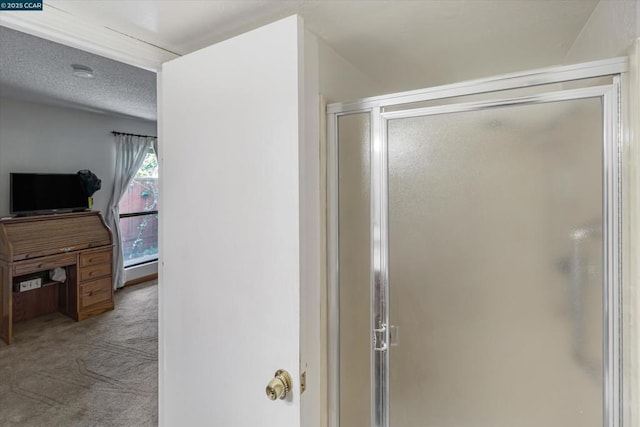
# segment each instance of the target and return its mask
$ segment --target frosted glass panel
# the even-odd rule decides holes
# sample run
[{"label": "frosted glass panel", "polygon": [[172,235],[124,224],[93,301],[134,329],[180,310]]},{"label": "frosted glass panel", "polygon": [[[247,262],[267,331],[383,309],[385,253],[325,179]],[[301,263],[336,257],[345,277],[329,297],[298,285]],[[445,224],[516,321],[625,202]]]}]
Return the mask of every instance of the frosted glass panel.
[{"label": "frosted glass panel", "polygon": [[592,99],[489,109],[479,111],[391,120],[388,129],[389,179],[390,323],[399,327],[399,345],[390,347],[390,418],[392,427],[602,427],[602,277],[602,110],[600,98]]},{"label": "frosted glass panel", "polygon": [[356,114],[340,117],[338,122],[339,188],[339,286],[340,310],[340,427],[360,427],[370,425],[370,391],[371,387],[370,360],[371,345],[370,320],[370,272],[371,268],[370,207],[370,120],[368,114]]}]

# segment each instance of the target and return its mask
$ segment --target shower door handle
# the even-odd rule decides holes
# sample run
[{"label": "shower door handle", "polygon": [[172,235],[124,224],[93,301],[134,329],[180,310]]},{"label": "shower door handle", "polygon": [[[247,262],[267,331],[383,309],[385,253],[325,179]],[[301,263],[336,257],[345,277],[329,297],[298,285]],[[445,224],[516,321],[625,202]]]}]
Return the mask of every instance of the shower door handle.
[{"label": "shower door handle", "polygon": [[387,324],[382,324],[380,328],[376,329],[373,329],[373,345],[374,351],[386,351],[388,348],[387,337],[386,333],[388,328],[388,336],[391,346],[399,346],[399,330],[398,326],[391,325],[387,328]]},{"label": "shower door handle", "polygon": [[386,340],[386,336],[387,328],[386,324],[382,323],[379,329],[373,328],[373,347],[374,351],[384,352],[388,348]]}]

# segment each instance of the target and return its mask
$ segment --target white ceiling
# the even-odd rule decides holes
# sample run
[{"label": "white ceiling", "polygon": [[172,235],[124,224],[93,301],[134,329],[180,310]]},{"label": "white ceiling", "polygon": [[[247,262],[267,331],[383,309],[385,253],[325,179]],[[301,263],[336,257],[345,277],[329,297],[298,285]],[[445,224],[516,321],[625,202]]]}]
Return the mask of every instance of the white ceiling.
[{"label": "white ceiling", "polygon": [[[156,121],[156,74],[152,72],[23,33],[4,27],[0,27],[0,96],[12,99],[67,107],[152,120]],[[72,63],[88,66],[94,70],[94,77],[89,79],[72,76]]]},{"label": "white ceiling", "polygon": [[[185,54],[294,13],[303,16],[307,28],[321,37],[337,52],[367,74],[387,92],[415,89],[498,74],[560,64],[599,0],[425,0],[421,1],[285,0],[256,1],[248,0],[216,1],[112,1],[95,0],[89,1],[59,0],[45,2],[45,8],[81,22],[84,28],[110,32],[153,47],[170,57]],[[63,65],[56,64],[56,58],[46,59],[53,67],[68,68],[68,57],[57,58]],[[1,59],[0,85],[4,85],[5,67],[13,66],[14,62]],[[127,99],[120,93],[111,101],[127,103]],[[0,43],[0,55],[5,56],[5,43]],[[23,49],[19,54],[24,57],[32,54]],[[130,109],[123,114],[141,116]],[[102,89],[100,99],[110,98]],[[37,17],[37,12],[29,12],[31,17]],[[128,83],[118,81],[119,88]],[[99,110],[105,107],[92,105]]]}]

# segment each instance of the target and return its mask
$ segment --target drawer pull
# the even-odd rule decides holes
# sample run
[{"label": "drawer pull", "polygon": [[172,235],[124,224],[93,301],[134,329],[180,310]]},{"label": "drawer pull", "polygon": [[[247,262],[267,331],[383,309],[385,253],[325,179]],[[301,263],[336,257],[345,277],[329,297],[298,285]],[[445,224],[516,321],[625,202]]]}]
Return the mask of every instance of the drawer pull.
[{"label": "drawer pull", "polygon": [[95,254],[81,254],[80,259],[80,265],[83,267],[96,266],[100,264],[107,264],[111,262],[111,253],[97,253]]},{"label": "drawer pull", "polygon": [[60,263],[50,263],[52,264],[44,263],[40,263],[42,264],[38,264],[37,268],[42,270],[49,269],[58,265]]}]

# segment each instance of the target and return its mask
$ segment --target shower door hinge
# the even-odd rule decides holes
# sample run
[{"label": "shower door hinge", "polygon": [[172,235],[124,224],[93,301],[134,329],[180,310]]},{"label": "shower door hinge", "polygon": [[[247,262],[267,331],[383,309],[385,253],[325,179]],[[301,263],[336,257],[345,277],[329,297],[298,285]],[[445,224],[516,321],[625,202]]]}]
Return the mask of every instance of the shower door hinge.
[{"label": "shower door hinge", "polygon": [[373,347],[374,351],[383,352],[387,350],[386,335],[387,329],[386,324],[382,323],[379,328],[373,330]]}]

